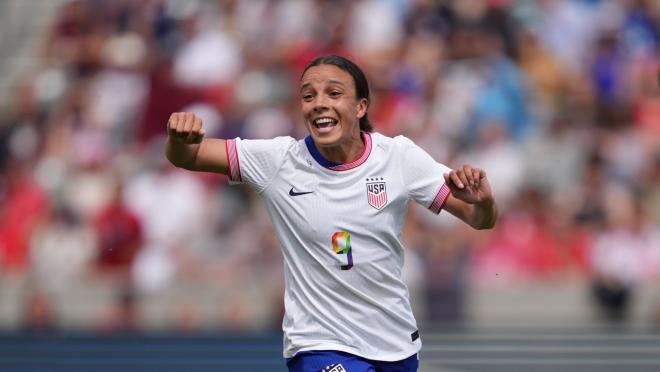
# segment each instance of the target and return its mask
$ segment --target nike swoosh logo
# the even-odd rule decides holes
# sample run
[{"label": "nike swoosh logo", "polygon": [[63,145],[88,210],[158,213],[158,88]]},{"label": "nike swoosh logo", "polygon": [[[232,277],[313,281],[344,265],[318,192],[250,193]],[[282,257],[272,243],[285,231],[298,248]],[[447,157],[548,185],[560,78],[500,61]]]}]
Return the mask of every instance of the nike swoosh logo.
[{"label": "nike swoosh logo", "polygon": [[305,192],[295,192],[293,187],[292,187],[289,192],[289,195],[292,196],[298,196],[307,194],[312,193],[313,193],[313,191]]}]

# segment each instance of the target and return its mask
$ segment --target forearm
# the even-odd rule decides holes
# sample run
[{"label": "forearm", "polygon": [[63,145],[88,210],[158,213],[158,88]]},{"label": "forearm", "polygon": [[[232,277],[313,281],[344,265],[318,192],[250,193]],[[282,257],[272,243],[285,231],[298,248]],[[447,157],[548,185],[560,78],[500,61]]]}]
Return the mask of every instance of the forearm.
[{"label": "forearm", "polygon": [[479,203],[471,204],[470,212],[466,222],[475,229],[490,229],[494,227],[498,216],[498,212],[496,204],[494,200],[490,199]]}]

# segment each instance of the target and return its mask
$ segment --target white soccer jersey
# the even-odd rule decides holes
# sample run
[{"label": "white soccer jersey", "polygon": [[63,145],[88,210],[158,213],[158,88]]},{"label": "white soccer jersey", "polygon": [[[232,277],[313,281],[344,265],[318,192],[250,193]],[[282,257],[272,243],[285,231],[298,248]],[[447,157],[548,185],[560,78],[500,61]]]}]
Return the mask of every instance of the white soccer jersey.
[{"label": "white soccer jersey", "polygon": [[451,169],[436,162],[424,151],[404,136],[390,138],[377,133],[363,133],[364,151],[356,161],[343,164],[332,163],[322,157],[309,136],[304,141],[282,136],[269,140],[228,140],[226,148],[229,161],[229,177],[231,181],[247,183],[255,189],[262,199],[277,232],[283,253],[285,285],[284,356],[288,358],[301,351],[316,350],[338,350],[375,360],[388,361],[401,360],[418,352],[421,346],[409,299],[408,290],[401,278],[404,250],[400,240],[409,199],[414,200],[438,214],[450,192],[442,176]]}]

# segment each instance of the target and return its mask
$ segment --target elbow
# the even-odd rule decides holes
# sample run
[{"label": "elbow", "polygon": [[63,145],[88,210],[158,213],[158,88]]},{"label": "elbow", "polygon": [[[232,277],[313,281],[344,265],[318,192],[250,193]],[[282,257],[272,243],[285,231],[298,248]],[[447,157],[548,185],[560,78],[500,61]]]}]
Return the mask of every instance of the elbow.
[{"label": "elbow", "polygon": [[474,225],[472,226],[477,230],[489,230],[494,228],[496,224],[496,219],[491,220],[493,221],[488,221],[487,223],[483,223]]},{"label": "elbow", "polygon": [[176,167],[179,168],[191,171],[194,170],[191,162],[177,162],[170,160],[170,163]]},{"label": "elbow", "polygon": [[191,162],[188,162],[182,161],[179,159],[172,158],[168,156],[167,155],[167,160],[169,160],[170,164],[174,165],[175,167],[188,170],[191,170],[192,165]]},{"label": "elbow", "polygon": [[174,157],[170,156],[169,152],[164,155],[171,165],[172,165],[179,168],[184,168],[184,164],[179,160]]},{"label": "elbow", "polygon": [[178,168],[180,168],[188,170],[192,170],[194,163],[194,159],[184,159],[179,156],[175,156],[171,153],[168,150],[165,155],[165,156],[170,163],[174,166]]}]

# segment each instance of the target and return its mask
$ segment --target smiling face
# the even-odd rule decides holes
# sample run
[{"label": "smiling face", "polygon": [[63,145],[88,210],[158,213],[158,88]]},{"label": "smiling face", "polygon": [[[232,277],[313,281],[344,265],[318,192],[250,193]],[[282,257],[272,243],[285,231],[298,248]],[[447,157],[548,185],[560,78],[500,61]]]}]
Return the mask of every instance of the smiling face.
[{"label": "smiling face", "polygon": [[354,80],[349,73],[334,65],[324,64],[311,67],[303,74],[300,91],[302,102],[302,110],[306,127],[315,143],[325,157],[330,152],[350,153],[349,158],[354,152],[354,146],[361,150],[359,119],[365,115],[368,107],[368,100],[357,98]]}]

